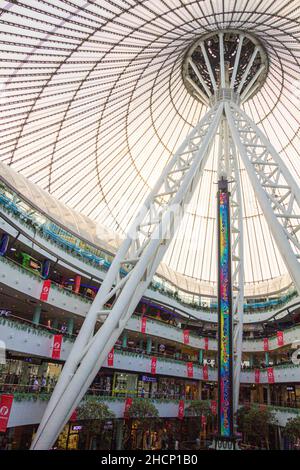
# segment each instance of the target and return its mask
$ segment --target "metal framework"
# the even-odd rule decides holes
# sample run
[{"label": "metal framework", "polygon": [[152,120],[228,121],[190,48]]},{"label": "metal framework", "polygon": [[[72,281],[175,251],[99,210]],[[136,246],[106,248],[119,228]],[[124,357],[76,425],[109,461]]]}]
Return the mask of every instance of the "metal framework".
[{"label": "metal framework", "polygon": [[[279,250],[296,287],[300,293],[300,266],[299,262],[300,248],[299,232],[300,224],[300,198],[299,189],[289,171],[271,144],[250,118],[237,105],[254,94],[262,84],[261,76],[266,66],[262,48],[247,37],[248,63],[244,63],[240,74],[241,49],[245,36],[228,32],[227,36],[219,32],[214,40],[219,49],[219,62],[212,67],[210,55],[215,57],[217,53],[212,53],[210,39],[200,42],[201,55],[198,63],[194,61],[191,65],[194,75],[186,76],[186,81],[193,85],[199,99],[212,106],[205,116],[184,141],[166,167],[141,208],[111,266],[85,320],[60,376],[32,445],[32,449],[46,449],[52,446],[58,434],[82,398],[121,333],[153,276],[168,247],[203,172],[215,138],[219,134],[220,152],[220,171],[225,171],[228,179],[231,183],[232,203],[231,212],[232,240],[232,275],[234,306],[234,357],[235,361],[234,378],[235,382],[234,403],[236,409],[238,402],[240,366],[242,345],[243,305],[244,276],[243,271],[243,228],[240,173],[241,163],[245,167],[257,198]],[[236,48],[235,58],[232,68],[228,67],[228,42],[233,35]],[[105,316],[106,320],[98,331],[94,333],[97,318]],[[119,272],[123,266],[129,273],[122,278]],[[108,301],[112,307],[106,308]]]}]

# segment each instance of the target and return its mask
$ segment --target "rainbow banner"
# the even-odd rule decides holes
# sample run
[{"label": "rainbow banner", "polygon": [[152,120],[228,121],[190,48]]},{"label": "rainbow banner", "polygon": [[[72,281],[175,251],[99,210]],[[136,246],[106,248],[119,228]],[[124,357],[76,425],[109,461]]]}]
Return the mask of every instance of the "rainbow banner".
[{"label": "rainbow banner", "polygon": [[218,407],[218,432],[220,437],[225,437],[229,438],[233,436],[233,376],[232,369],[233,365],[232,358],[232,304],[231,281],[231,260],[230,237],[230,220],[228,182],[224,179],[219,180],[218,203],[218,300],[218,390],[219,394]]}]

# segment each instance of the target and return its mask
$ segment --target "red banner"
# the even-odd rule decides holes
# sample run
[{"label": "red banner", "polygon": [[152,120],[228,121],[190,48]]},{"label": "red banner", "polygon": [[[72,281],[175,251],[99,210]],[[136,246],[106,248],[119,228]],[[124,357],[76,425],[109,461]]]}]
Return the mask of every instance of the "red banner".
[{"label": "red banner", "polygon": [[255,375],[255,383],[258,384],[260,383],[260,371],[259,369],[255,369],[254,373]]},{"label": "red banner", "polygon": [[208,339],[206,336],[204,339],[204,348],[207,352],[209,346]]},{"label": "red banner", "polygon": [[178,411],[178,417],[179,419],[183,419],[184,417],[184,409],[185,405],[184,404],[184,400],[180,400],[179,402]]},{"label": "red banner", "polygon": [[201,426],[203,430],[206,426],[207,422],[206,416],[202,414],[201,417]]},{"label": "red banner", "polygon": [[74,292],[78,294],[80,290],[81,282],[81,276],[77,275],[75,276],[74,285]]},{"label": "red banner", "polygon": [[147,306],[144,304],[142,304],[142,309],[141,307],[142,313],[143,314],[145,314],[147,309]]},{"label": "red banner", "polygon": [[132,404],[133,399],[131,398],[126,398],[125,402],[124,413],[124,418],[128,418],[128,412]]},{"label": "red banner", "polygon": [[208,368],[207,364],[203,366],[203,380],[208,380]]},{"label": "red banner", "polygon": [[193,373],[193,364],[192,362],[188,362],[187,365],[187,375],[189,378],[193,378],[194,374]]},{"label": "red banner", "polygon": [[145,334],[146,333],[147,317],[142,317],[141,320],[141,333]]},{"label": "red banner", "polygon": [[183,330],[183,340],[184,344],[189,344],[189,335],[190,331],[188,330]]},{"label": "red banner", "polygon": [[154,375],[156,374],[157,358],[156,357],[152,357],[151,360],[151,374],[155,374]]},{"label": "red banner", "polygon": [[211,404],[210,405],[211,411],[213,415],[217,415],[217,401],[215,400],[211,400]]},{"label": "red banner", "polygon": [[52,359],[60,359],[61,350],[62,340],[62,335],[54,335],[53,338]]},{"label": "red banner", "polygon": [[107,357],[107,364],[109,367],[113,367],[114,363],[114,348],[112,348],[112,349],[109,353]]},{"label": "red banner", "polygon": [[44,280],[41,293],[40,296],[40,300],[45,301],[49,300],[48,299],[49,294],[51,285],[51,280],[47,279],[48,280]]},{"label": "red banner", "polygon": [[11,410],[12,405],[14,396],[11,394],[2,394],[0,398],[0,432],[6,432],[7,427]]},{"label": "red banner", "polygon": [[264,347],[264,351],[269,351],[269,343],[268,338],[264,338],[263,341]]},{"label": "red banner", "polygon": [[275,382],[274,375],[273,367],[271,367],[267,368],[268,383],[271,384],[273,384]]},{"label": "red banner", "polygon": [[77,421],[77,409],[75,409],[72,414],[70,418],[70,422],[71,422]]},{"label": "red banner", "polygon": [[283,346],[284,344],[284,335],[283,331],[277,331],[277,342],[278,346]]}]

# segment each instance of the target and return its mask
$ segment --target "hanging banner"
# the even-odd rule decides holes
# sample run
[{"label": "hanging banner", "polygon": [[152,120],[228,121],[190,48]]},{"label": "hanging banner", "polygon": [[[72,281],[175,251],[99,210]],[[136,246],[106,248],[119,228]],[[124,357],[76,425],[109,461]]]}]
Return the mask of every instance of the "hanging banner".
[{"label": "hanging banner", "polygon": [[124,418],[127,419],[128,419],[128,412],[132,404],[133,399],[129,397],[130,398],[126,398],[125,402],[124,413]]},{"label": "hanging banner", "polygon": [[109,353],[107,357],[107,364],[109,367],[113,367],[114,363],[114,348],[112,348],[112,349]]},{"label": "hanging banner", "polygon": [[14,396],[11,394],[2,394],[0,398],[0,432],[6,432],[10,414]]},{"label": "hanging banner", "polygon": [[284,344],[284,335],[283,331],[277,331],[277,342],[278,346],[283,346]]},{"label": "hanging banner", "polygon": [[208,351],[209,343],[209,341],[207,337],[205,337],[204,340],[204,350],[207,351]]},{"label": "hanging banner", "polygon": [[41,293],[40,296],[40,300],[45,301],[49,300],[48,299],[49,294],[51,285],[51,280],[47,279],[48,280],[44,280]]},{"label": "hanging banner", "polygon": [[254,373],[255,377],[255,383],[258,384],[260,383],[260,371],[259,369],[255,369]]},{"label": "hanging banner", "polygon": [[144,317],[144,315],[141,319],[141,333],[145,334],[146,333],[147,317]]},{"label": "hanging banner", "polygon": [[179,402],[178,411],[178,418],[182,420],[184,417],[184,410],[185,406],[184,404],[184,400],[180,400]]},{"label": "hanging banner", "polygon": [[210,408],[211,410],[212,415],[217,415],[217,401],[215,400],[211,400]]},{"label": "hanging banner", "polygon": [[206,416],[202,414],[201,417],[201,425],[202,429],[205,429],[207,422]]},{"label": "hanging banner", "polygon": [[147,306],[144,304],[142,304],[142,309],[141,307],[142,313],[143,314],[145,314],[147,309]]},{"label": "hanging banner", "polygon": [[60,359],[61,350],[62,340],[62,335],[54,335],[53,338],[52,356],[53,359]]},{"label": "hanging banner", "polygon": [[78,294],[80,292],[81,280],[81,276],[77,275],[76,274],[74,281],[74,292]]},{"label": "hanging banner", "polygon": [[194,374],[193,373],[193,364],[192,362],[188,362],[187,365],[187,375],[189,378],[193,378]]},{"label": "hanging banner", "polygon": [[70,422],[78,421],[77,420],[77,409],[75,409],[72,413],[71,417],[70,418]]},{"label": "hanging banner", "polygon": [[42,267],[42,277],[43,279],[47,279],[49,275],[51,262],[49,262],[51,261],[47,259],[45,260],[44,261]]},{"label": "hanging banner", "polygon": [[7,251],[8,246],[9,242],[9,235],[5,233],[4,233],[1,239],[0,244],[0,256],[4,256]]},{"label": "hanging banner", "polygon": [[183,330],[183,340],[184,344],[189,344],[189,335],[190,331],[188,330]]},{"label": "hanging banner", "polygon": [[157,359],[156,357],[152,357],[151,360],[151,374],[155,375],[156,373]]},{"label": "hanging banner", "polygon": [[264,350],[265,352],[269,351],[269,342],[268,338],[264,338],[263,340],[263,344]]},{"label": "hanging banner", "polygon": [[203,380],[208,380],[208,366],[206,363],[203,367]]},{"label": "hanging banner", "polygon": [[273,367],[271,367],[267,368],[268,383],[270,384],[274,384],[275,383],[274,374]]}]

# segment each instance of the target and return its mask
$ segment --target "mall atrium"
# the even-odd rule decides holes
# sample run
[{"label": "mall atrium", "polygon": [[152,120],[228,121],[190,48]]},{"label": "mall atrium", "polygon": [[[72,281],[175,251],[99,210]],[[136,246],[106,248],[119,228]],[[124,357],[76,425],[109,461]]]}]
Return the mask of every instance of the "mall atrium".
[{"label": "mall atrium", "polygon": [[0,450],[213,450],[300,449],[300,0],[3,0],[0,5],[0,429]]}]

